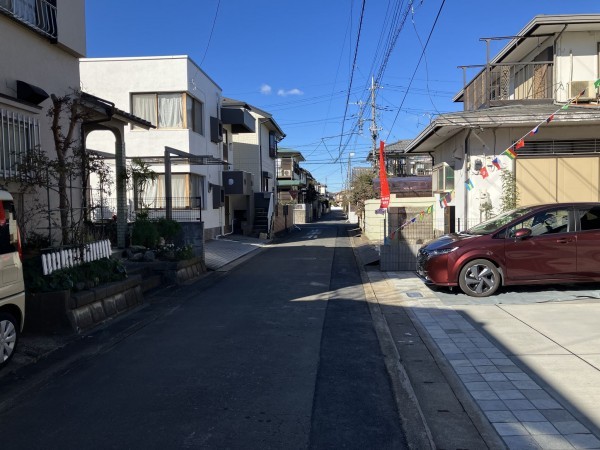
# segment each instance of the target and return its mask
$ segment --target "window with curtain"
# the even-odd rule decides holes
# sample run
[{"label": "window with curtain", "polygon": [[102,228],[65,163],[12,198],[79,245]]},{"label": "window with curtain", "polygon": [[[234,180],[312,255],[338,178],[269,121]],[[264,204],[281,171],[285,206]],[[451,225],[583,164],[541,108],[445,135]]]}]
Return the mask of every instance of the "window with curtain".
[{"label": "window with curtain", "polygon": [[[139,94],[132,94],[131,99],[133,114],[151,123],[158,128],[187,128],[204,136],[204,106],[202,102],[194,98],[188,94],[180,93],[141,93]],[[134,126],[134,129],[142,129],[142,128]]]},{"label": "window with curtain", "polygon": [[182,96],[179,92],[174,94],[158,94],[158,128],[183,128]]},{"label": "window with curtain", "polygon": [[[194,174],[172,174],[171,179],[171,196],[173,200],[173,208],[179,208],[198,207],[198,202],[197,197],[201,197],[203,206],[204,201],[203,188],[203,178]],[[144,207],[160,209],[166,207],[166,201],[165,174],[159,174],[156,181],[148,184],[141,197]]]},{"label": "window with curtain", "polygon": [[[132,113],[136,116],[141,118],[149,122],[156,127],[157,123],[156,95],[157,94],[132,94]],[[134,129],[144,129],[139,127],[134,126]]]}]

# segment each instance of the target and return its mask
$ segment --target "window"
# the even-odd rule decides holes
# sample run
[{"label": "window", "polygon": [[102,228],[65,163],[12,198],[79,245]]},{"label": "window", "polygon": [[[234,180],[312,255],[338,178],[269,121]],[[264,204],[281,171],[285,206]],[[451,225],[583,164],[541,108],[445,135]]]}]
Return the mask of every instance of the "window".
[{"label": "window", "polygon": [[596,230],[600,230],[600,207],[591,207],[588,209],[580,209],[578,212],[578,216],[580,221],[581,231]]},{"label": "window", "polygon": [[132,113],[137,116],[149,122],[153,125],[160,129],[175,129],[188,128],[200,134],[204,135],[203,119],[203,104],[189,95],[182,93],[145,93],[143,94],[132,94]]},{"label": "window", "polygon": [[269,155],[271,158],[275,158],[277,153],[277,141],[276,137],[275,132],[271,131],[269,133]]},{"label": "window", "polygon": [[[171,195],[173,208],[195,208],[200,207],[205,210],[204,195],[204,177],[193,174],[171,174]],[[147,208],[164,208],[166,204],[165,174],[159,174],[156,181],[148,184],[142,195],[143,206]]]},{"label": "window", "polygon": [[16,174],[16,162],[26,153],[33,150],[38,146],[40,141],[39,134],[39,122],[32,117],[19,114],[9,111],[0,109],[0,175],[8,176]]},{"label": "window", "polygon": [[441,163],[433,168],[432,173],[432,192],[441,192],[452,191],[454,188],[454,169],[446,163]]},{"label": "window", "polygon": [[187,121],[187,127],[192,130],[204,136],[203,117],[203,103],[199,101],[188,95],[187,95],[186,99]]},{"label": "window", "polygon": [[556,210],[552,211],[542,211],[512,227],[508,234],[509,237],[514,236],[515,231],[524,228],[532,230],[531,236],[539,236],[549,234],[561,233],[571,231],[569,228],[569,214],[568,210]]}]

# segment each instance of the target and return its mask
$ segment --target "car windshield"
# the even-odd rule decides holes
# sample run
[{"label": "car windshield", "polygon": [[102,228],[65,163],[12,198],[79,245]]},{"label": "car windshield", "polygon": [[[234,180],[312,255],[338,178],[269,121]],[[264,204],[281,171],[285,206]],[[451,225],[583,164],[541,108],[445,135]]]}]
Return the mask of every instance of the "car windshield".
[{"label": "car windshield", "polygon": [[511,221],[524,215],[536,208],[533,206],[529,206],[527,207],[521,207],[501,214],[493,218],[483,222],[465,231],[466,234],[475,235],[485,235],[494,232]]}]

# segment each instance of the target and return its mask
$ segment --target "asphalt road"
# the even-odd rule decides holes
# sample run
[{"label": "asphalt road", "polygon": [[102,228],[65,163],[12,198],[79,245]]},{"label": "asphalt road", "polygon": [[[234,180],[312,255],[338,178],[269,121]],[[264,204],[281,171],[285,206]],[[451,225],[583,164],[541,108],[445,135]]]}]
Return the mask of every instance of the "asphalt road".
[{"label": "asphalt road", "polygon": [[[75,347],[80,354],[60,355],[70,362],[57,371],[42,371],[32,374],[26,389],[12,382],[0,387],[0,449],[189,448],[297,449],[311,448],[406,448],[406,442],[347,232],[349,226],[338,220],[308,225],[208,284],[198,283],[164,292],[143,310],[126,318],[133,325],[139,314],[139,324],[117,338],[108,329]],[[4,401],[20,388],[20,396]]]}]

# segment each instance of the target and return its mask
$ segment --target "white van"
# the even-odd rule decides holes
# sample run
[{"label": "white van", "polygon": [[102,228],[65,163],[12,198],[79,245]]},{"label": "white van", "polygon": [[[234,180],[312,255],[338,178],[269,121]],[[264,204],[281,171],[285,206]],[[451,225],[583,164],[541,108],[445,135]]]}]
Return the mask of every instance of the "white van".
[{"label": "white van", "polygon": [[4,190],[0,190],[0,368],[4,367],[13,355],[16,349],[20,332],[22,331],[25,319],[25,299],[21,246],[19,232],[15,215],[14,203],[11,194]]}]

